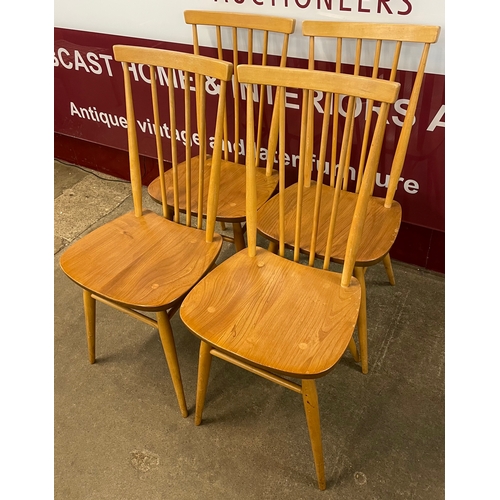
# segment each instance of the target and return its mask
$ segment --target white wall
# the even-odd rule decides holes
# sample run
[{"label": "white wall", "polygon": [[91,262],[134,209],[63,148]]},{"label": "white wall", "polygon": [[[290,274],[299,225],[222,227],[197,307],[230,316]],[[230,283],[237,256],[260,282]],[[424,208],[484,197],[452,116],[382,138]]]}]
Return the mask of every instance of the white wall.
[{"label": "white wall", "polygon": [[[290,41],[289,56],[307,59],[307,46],[301,34],[301,20],[308,19],[371,22],[389,22],[398,23],[439,25],[442,29],[439,41],[432,47],[426,69],[428,73],[444,74],[444,48],[445,44],[444,27],[444,0],[54,0],[54,23],[56,27],[149,39],[191,44],[191,30],[184,24],[183,11],[188,9],[213,10],[258,13],[281,16],[294,17],[297,21],[296,30]],[[402,69],[415,69],[415,61],[410,48],[402,56]],[[207,36],[200,39],[201,44],[209,46],[215,42]],[[402,13],[409,11],[411,5],[411,12],[406,15],[398,15],[398,11]],[[384,4],[392,11],[392,15],[387,13]],[[360,8],[371,12],[358,12]],[[351,11],[341,11],[340,6]],[[323,58],[322,53],[317,53],[318,58]],[[326,5],[330,5],[332,10],[327,10]],[[302,9],[297,5],[308,6]],[[376,12],[380,6],[381,13]]]}]

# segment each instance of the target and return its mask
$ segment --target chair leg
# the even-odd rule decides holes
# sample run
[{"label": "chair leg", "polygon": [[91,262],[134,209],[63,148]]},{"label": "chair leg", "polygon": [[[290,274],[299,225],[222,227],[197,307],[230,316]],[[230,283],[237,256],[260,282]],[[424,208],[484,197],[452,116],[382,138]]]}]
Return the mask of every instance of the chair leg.
[{"label": "chair leg", "polygon": [[245,242],[243,230],[241,223],[234,223],[232,224],[233,228],[234,243],[237,252],[244,249],[246,245]]},{"label": "chair leg", "polygon": [[198,374],[197,387],[196,400],[195,421],[195,425],[200,425],[202,420],[202,416],[205,400],[211,364],[212,356],[210,353],[211,346],[208,344],[202,341],[200,345]]},{"label": "chair leg", "polygon": [[83,289],[83,298],[85,319],[88,350],[90,364],[95,364],[95,334],[96,322],[95,324],[96,316],[96,300],[91,296],[91,292]]},{"label": "chair leg", "polygon": [[182,416],[187,418],[188,414],[185,398],[177,355],[174,341],[173,334],[168,316],[165,311],[158,311],[157,316],[158,328],[160,337],[167,363]]},{"label": "chair leg", "polygon": [[353,337],[352,336],[348,346],[352,356],[355,362],[359,362],[360,358],[359,359],[359,354],[357,350],[356,344]]},{"label": "chair leg", "polygon": [[355,266],[354,271],[355,276],[361,284],[361,301],[357,324],[361,361],[362,373],[367,374],[368,372],[368,350],[367,327],[366,295],[366,286],[364,272],[363,268]]},{"label": "chair leg", "polygon": [[276,242],[271,241],[268,246],[268,251],[273,253],[276,254],[277,254],[278,250],[278,243]]},{"label": "chair leg", "polygon": [[319,409],[317,392],[315,380],[310,379],[302,379],[302,390],[303,400],[307,422],[317,477],[319,489],[326,490],[326,485],[324,469],[324,462],[322,446]]},{"label": "chair leg", "polygon": [[390,284],[394,286],[396,284],[395,282],[395,278],[389,253],[387,253],[383,260],[383,262]]}]

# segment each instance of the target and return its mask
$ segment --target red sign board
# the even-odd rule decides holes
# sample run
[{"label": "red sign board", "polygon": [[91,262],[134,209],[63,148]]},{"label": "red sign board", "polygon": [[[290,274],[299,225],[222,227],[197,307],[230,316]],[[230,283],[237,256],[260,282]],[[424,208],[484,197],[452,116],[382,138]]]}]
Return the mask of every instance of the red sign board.
[{"label": "red sign board", "polygon": [[[127,150],[127,140],[122,68],[113,58],[112,46],[118,44],[126,44],[147,46],[187,52],[193,52],[190,45],[56,28],[54,48],[55,90],[55,132],[64,135],[121,150]],[[444,231],[444,75],[426,74],[415,119],[405,164],[396,197],[403,207],[403,220],[408,223],[440,231]],[[388,181],[388,174],[415,75],[409,71],[401,71],[397,79],[402,85],[398,101],[391,109],[388,121],[386,141],[381,159],[382,172],[376,180],[381,189]],[[153,120],[146,105],[148,95],[144,84],[143,106],[140,101],[135,113],[142,134],[141,155],[154,156]],[[290,169],[294,169],[298,163],[298,147],[291,133],[287,146]],[[133,72],[133,79],[138,86],[150,79],[147,68],[136,66]],[[288,58],[288,67],[307,67],[307,61],[296,58]],[[286,100],[290,108],[299,103],[300,96],[290,91]],[[177,89],[193,83],[184,81],[182,75],[176,75],[173,83]],[[185,134],[180,123],[175,133],[177,140],[186,140]],[[207,89],[217,93],[216,83],[207,81]],[[165,123],[161,129],[168,138],[172,133]],[[326,63],[320,63],[320,69],[333,69]],[[213,49],[207,47],[206,54],[212,53]],[[244,143],[239,150],[244,154]],[[364,68],[367,75],[371,69]],[[316,105],[321,108],[321,100]]]}]

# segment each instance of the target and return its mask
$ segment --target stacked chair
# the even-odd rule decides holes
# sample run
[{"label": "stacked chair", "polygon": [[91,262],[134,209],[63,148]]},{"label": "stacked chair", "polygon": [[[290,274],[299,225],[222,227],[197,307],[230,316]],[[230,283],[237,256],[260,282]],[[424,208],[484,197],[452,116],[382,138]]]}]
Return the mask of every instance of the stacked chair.
[{"label": "stacked chair", "polygon": [[[390,180],[384,197],[372,197],[367,207],[367,220],[358,251],[354,272],[362,287],[362,302],[358,322],[359,353],[352,351],[356,360],[361,359],[362,373],[368,373],[368,340],[366,306],[366,290],[364,273],[368,267],[383,261],[391,284],[395,283],[389,252],[398,234],[402,215],[401,206],[394,198],[406,155],[430,46],[438,40],[440,27],[398,24],[362,23],[323,21],[303,21],[302,33],[309,38],[309,69],[315,69],[315,48],[317,43],[331,41],[326,52],[334,55],[334,71],[339,74],[348,73],[359,75],[365,60],[371,68],[369,76],[374,79],[380,78],[382,57],[392,62],[387,80],[396,82],[398,75],[398,67],[403,43],[417,50],[418,66],[411,89],[403,123],[394,154],[389,154]],[[336,178],[333,167],[339,163],[340,150],[334,140],[329,158],[324,158],[317,163],[318,170],[322,170],[327,160],[330,166],[330,182],[324,184],[322,179],[312,180],[313,156],[311,140],[300,154],[305,156],[304,205],[302,209],[306,217],[310,217],[309,229],[299,242],[287,237],[284,244],[292,247],[296,245],[312,260],[316,257],[324,258],[327,251],[327,238],[330,219],[330,208],[335,195]],[[339,217],[329,256],[332,262],[343,264],[344,260],[351,215],[357,202],[366,163],[368,139],[372,121],[376,114],[374,100],[369,100],[363,112],[367,117],[362,130],[351,129],[347,154],[347,164],[356,170],[356,183],[349,182],[349,175],[345,175],[341,186],[340,211],[346,215]],[[258,231],[270,241],[269,249],[275,252],[279,236],[278,228],[274,224],[273,216],[280,200],[276,197],[270,200],[259,210]],[[341,107],[340,96],[336,95],[332,105],[334,120],[338,118]],[[290,206],[286,216],[292,221],[296,218],[295,208]],[[309,103],[303,103],[313,112],[313,96],[309,95]],[[288,188],[291,194],[297,191],[298,185],[294,184]],[[338,121],[333,122],[333,133],[338,134]],[[317,187],[321,185],[321,197],[316,197]],[[310,231],[314,231],[314,239],[310,239]],[[354,43],[354,48],[346,45]]]},{"label": "stacked chair", "polygon": [[[289,36],[295,30],[295,19],[272,16],[190,10],[184,13],[186,23],[192,26],[194,53],[200,54],[199,40],[202,29],[209,30],[217,47],[214,57],[232,62],[236,68],[243,58],[245,63],[266,66],[273,64],[286,66]],[[240,129],[244,127],[244,97],[236,74],[235,75],[224,121],[224,157],[222,162],[220,196],[217,212],[217,219],[225,228],[225,224],[231,224],[233,236],[223,236],[234,244],[237,251],[245,247],[244,231],[245,213],[245,168],[243,162],[241,143],[243,138]],[[257,202],[259,207],[273,195],[278,181],[277,174],[273,167],[273,162],[269,160],[266,168],[259,168],[257,172],[257,187],[258,198]],[[160,201],[161,183],[158,176],[148,187],[148,192],[154,200]],[[260,89],[262,105],[259,116],[259,140],[264,132],[263,108],[265,87]],[[279,58],[268,54],[270,44],[278,46],[282,54]],[[205,183],[208,184],[211,165],[210,159],[206,164]],[[171,171],[164,173],[166,186],[172,185]],[[202,217],[207,217],[204,200]],[[255,46],[261,49],[262,53],[254,53]],[[228,119],[230,112],[233,116],[233,120]]]},{"label": "stacked chair", "polygon": [[[397,98],[400,84],[363,77],[292,68],[266,68],[255,66],[241,65],[236,69],[239,81],[247,84],[247,231],[248,247],[228,258],[196,285],[183,302],[179,311],[182,321],[201,340],[197,388],[195,423],[201,424],[212,356],[220,358],[301,394],[306,414],[319,488],[326,489],[317,393],[315,380],[329,373],[351,343],[360,309],[362,294],[360,281],[352,277],[372,195],[389,107]],[[312,261],[300,262],[300,243],[307,234],[315,244],[308,225],[321,223],[317,210],[314,219],[304,211],[306,168],[307,162],[300,161],[297,188],[293,192],[286,189],[285,156],[285,135],[297,128],[302,152],[313,137],[315,127],[313,114],[308,111],[309,96],[316,91],[324,94],[324,109],[328,110],[335,95],[348,95],[348,105],[343,132],[339,141],[340,165],[329,220],[330,231],[325,239],[327,246],[321,269],[316,267]],[[278,203],[273,214],[279,237],[277,254],[257,246],[258,207],[257,203],[256,160],[253,145],[256,141],[253,94],[253,86],[273,86],[279,126],[279,182]],[[367,146],[367,160],[360,190],[350,215],[347,243],[344,247],[342,273],[329,271],[330,253],[334,243],[335,228],[346,215],[340,206],[342,181],[347,168],[350,131],[354,119],[355,99],[380,102],[380,112]],[[330,141],[330,112],[323,113],[318,156],[323,159]],[[285,106],[285,91],[289,87],[305,94],[299,115]],[[292,258],[287,258],[287,240],[294,242]],[[319,180],[316,191],[316,204],[322,193]],[[293,221],[290,216],[291,207],[295,208]],[[299,385],[288,378],[301,380]],[[213,213],[208,220],[213,223]]]},{"label": "stacked chair", "polygon": [[[206,136],[215,131],[215,147],[211,155],[211,165],[216,167],[213,172],[218,172],[221,160],[226,88],[231,79],[233,64],[202,56],[142,47],[114,46],[114,58],[123,64],[128,130],[130,173],[134,210],[102,226],[83,237],[67,249],[60,258],[61,269],[83,289],[83,297],[90,363],[95,363],[96,299],[124,312],[158,329],[180,409],[185,418],[188,413],[170,320],[188,291],[211,270],[222,248],[222,237],[214,232],[214,220],[219,179],[213,175],[208,186],[208,192],[194,196],[194,190],[205,186],[197,177],[203,178],[207,155]],[[162,215],[142,208],[142,184],[139,157],[139,144],[134,111],[134,97],[143,83],[131,82],[129,65],[142,64],[150,67],[151,81],[151,109],[155,124],[157,156],[160,176],[164,175],[164,154],[160,127],[164,110],[171,130],[176,130],[177,122],[183,122],[188,136],[197,131],[200,138],[200,149],[195,169],[190,141],[186,141],[185,150],[181,152],[178,141],[172,140],[170,156],[172,163],[173,187],[168,192],[163,184],[161,189]],[[220,94],[211,96],[217,111],[212,117],[195,112],[197,107],[205,108],[207,98],[204,85],[200,85],[194,94],[187,85],[180,99],[176,97],[173,85],[162,87],[159,83],[159,68],[173,81],[173,70],[181,71],[188,82],[191,74],[196,78],[214,78],[220,81]],[[207,213],[212,213],[211,222],[203,231],[200,218],[194,227],[192,213],[202,210],[193,200],[201,200],[208,199]],[[185,207],[186,214],[181,217],[180,205]],[[186,158],[182,163],[177,160],[180,154]],[[147,313],[154,313],[157,319],[152,319]]]}]

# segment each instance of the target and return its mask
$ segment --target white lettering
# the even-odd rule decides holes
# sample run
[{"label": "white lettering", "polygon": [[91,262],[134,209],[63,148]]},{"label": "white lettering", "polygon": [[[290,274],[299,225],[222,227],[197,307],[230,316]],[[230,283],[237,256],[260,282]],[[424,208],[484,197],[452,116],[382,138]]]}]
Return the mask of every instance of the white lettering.
[{"label": "white lettering", "polygon": [[100,112],[98,115],[99,118],[101,122],[102,122],[108,126],[108,128],[111,128],[111,126],[108,114],[103,112]]},{"label": "white lettering", "polygon": [[168,86],[168,78],[166,70],[164,67],[157,67],[157,73],[158,81],[161,86]]},{"label": "white lettering", "polygon": [[136,66],[135,63],[131,63],[128,67],[129,72],[131,72],[135,81],[138,81],[139,79]]},{"label": "white lettering", "polygon": [[73,68],[73,64],[70,62],[71,63],[66,63],[63,58],[62,54],[64,53],[68,56],[70,56],[70,53],[64,48],[60,48],[58,51],[58,58],[61,63],[61,65],[67,69],[71,69]]},{"label": "white lettering", "polygon": [[[409,194],[417,194],[420,187],[417,181],[413,179],[407,179],[405,182],[405,179],[401,177],[399,179],[399,183],[403,183],[403,189]],[[378,187],[387,188],[389,184],[390,175],[385,174],[385,182],[382,182],[380,173],[376,173],[376,184]]]},{"label": "white lettering", "polygon": [[146,131],[146,124],[147,126],[146,122],[141,122],[138,120],[137,119],[137,123],[143,133],[147,132]]},{"label": "white lettering", "polygon": [[143,81],[144,81],[147,83],[151,83],[151,79],[144,74],[144,64],[139,64],[139,73]]},{"label": "white lettering", "polygon": [[216,79],[208,76],[206,77],[205,88],[206,92],[211,95],[216,95],[220,93],[220,85],[216,83]]},{"label": "white lettering", "polygon": [[97,75],[102,73],[102,68],[98,62],[98,56],[95,54],[90,52],[87,54],[87,58],[91,67],[90,66],[90,71]]},{"label": "white lettering", "polygon": [[[341,95],[339,101],[339,112],[342,116],[346,117],[347,115],[347,106],[345,110],[344,109],[344,101],[347,96],[343,95]],[[362,110],[363,105],[360,98],[355,98],[355,117],[358,117]]]},{"label": "white lettering", "polygon": [[293,109],[300,109],[298,104],[291,103],[286,99],[290,98],[293,99],[298,99],[298,94],[296,93],[289,92],[285,92],[285,107]]},{"label": "white lettering", "polygon": [[80,51],[75,50],[74,57],[75,55],[75,70],[77,70],[78,71],[80,67],[84,68],[87,73],[90,72],[83,58],[79,52]]},{"label": "white lettering", "polygon": [[113,75],[113,73],[110,65],[110,61],[113,60],[113,56],[106,54],[99,54],[99,58],[104,60],[108,74],[108,76],[112,77]]},{"label": "white lettering", "polygon": [[81,118],[81,116],[76,106],[72,101],[70,104],[70,115],[72,116],[76,115]]},{"label": "white lettering", "polygon": [[113,61],[113,56],[106,54],[97,54],[93,52],[89,52],[82,55],[78,50],[68,51],[65,47],[60,47],[54,54],[54,67],[62,66],[66,69],[73,69],[77,71],[82,67],[87,73],[91,72],[97,75],[103,74],[103,66],[100,61],[104,61],[106,67],[107,75],[112,77],[113,73],[110,61]]},{"label": "white lettering", "polygon": [[82,107],[78,108],[74,102],[70,102],[70,116],[77,116],[82,119],[90,120],[98,123],[102,123],[108,127],[108,128],[121,126],[123,128],[127,128],[127,121],[125,117],[114,115],[101,111],[99,112],[95,106],[92,107],[90,106],[86,108]]},{"label": "white lettering", "polygon": [[319,101],[321,101],[323,98],[323,92],[321,91],[314,91],[314,105],[315,107],[319,113],[324,113],[324,109],[320,106]]},{"label": "white lettering", "polygon": [[410,179],[409,179],[404,182],[404,190],[410,194],[414,194],[418,193],[419,187],[419,185],[417,181]]},{"label": "white lettering", "polygon": [[[398,99],[394,105],[395,110],[404,117],[406,116],[407,108],[409,101],[408,99]],[[399,118],[400,117],[395,116],[392,118],[395,124],[401,127],[403,126],[404,121]],[[416,121],[416,118],[414,116],[413,120],[412,125],[414,125]],[[407,107],[403,107],[404,104]]]},{"label": "white lettering", "polygon": [[427,129],[427,131],[434,131],[436,127],[445,127],[445,121],[440,119],[444,118],[445,112],[445,105],[443,104],[432,121]]}]

